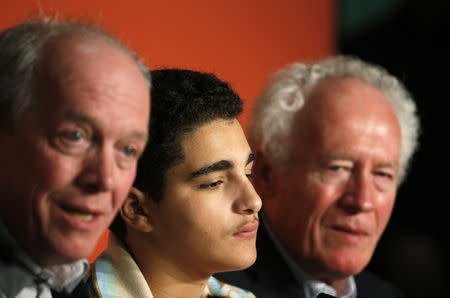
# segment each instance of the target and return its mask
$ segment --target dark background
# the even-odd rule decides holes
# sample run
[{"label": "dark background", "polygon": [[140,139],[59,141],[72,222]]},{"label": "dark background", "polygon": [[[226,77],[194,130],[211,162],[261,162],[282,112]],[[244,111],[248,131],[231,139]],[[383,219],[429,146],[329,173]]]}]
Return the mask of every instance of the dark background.
[{"label": "dark background", "polygon": [[415,99],[422,125],[419,150],[414,157],[410,171],[405,183],[400,187],[392,218],[368,268],[380,276],[397,284],[405,293],[407,297],[450,297],[449,250],[449,219],[450,183],[448,174],[450,169],[449,122],[448,104],[450,88],[448,55],[450,54],[449,40],[450,0],[429,0],[425,1],[409,0],[343,0],[339,1],[338,52],[359,57],[366,61],[383,66],[402,81]]}]

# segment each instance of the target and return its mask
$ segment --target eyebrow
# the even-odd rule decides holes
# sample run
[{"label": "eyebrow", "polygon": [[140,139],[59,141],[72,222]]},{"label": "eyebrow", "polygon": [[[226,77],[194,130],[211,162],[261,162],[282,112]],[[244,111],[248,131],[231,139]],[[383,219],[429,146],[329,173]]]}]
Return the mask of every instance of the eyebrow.
[{"label": "eyebrow", "polygon": [[394,162],[383,162],[378,164],[375,166],[380,167],[389,167],[395,169],[399,168],[398,167],[398,165]]},{"label": "eyebrow", "polygon": [[[208,174],[212,172],[226,170],[231,169],[235,166],[234,165],[233,163],[227,160],[222,160],[209,165],[208,165],[197,170],[193,172],[189,175],[189,179],[193,179],[199,176]],[[250,153],[248,158],[246,164],[247,165],[256,159],[253,153]]]},{"label": "eyebrow", "polygon": [[[71,110],[65,113],[65,117],[73,121],[89,124],[88,123],[92,124],[96,129],[98,126],[98,124],[96,120],[83,112]],[[125,137],[129,138],[133,138],[141,140],[146,143],[147,143],[148,139],[148,133],[146,132],[134,130]]]},{"label": "eyebrow", "polygon": [[147,144],[148,141],[148,133],[140,131],[133,131],[126,137],[128,138],[140,140]]},{"label": "eyebrow", "polygon": [[86,122],[93,123],[95,124],[95,120],[91,117],[82,112],[74,110],[69,110],[63,115],[67,118],[74,121],[82,122]]},{"label": "eyebrow", "polygon": [[345,153],[331,153],[326,156],[327,160],[341,159],[342,160],[353,160],[353,158],[351,154]]},{"label": "eyebrow", "polygon": [[[327,156],[328,160],[338,159],[343,160],[348,160],[352,161],[353,159],[352,155],[347,153],[332,153]],[[395,162],[382,162],[375,165],[377,167],[390,167],[395,169],[399,167],[398,166]]]}]

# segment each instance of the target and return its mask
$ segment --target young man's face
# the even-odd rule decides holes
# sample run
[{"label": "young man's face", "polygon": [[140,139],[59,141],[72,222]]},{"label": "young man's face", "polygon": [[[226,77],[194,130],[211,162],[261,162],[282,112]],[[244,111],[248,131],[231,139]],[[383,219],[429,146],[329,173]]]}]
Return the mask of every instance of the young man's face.
[{"label": "young man's face", "polygon": [[185,158],[183,162],[167,170],[165,191],[162,199],[150,213],[153,228],[152,235],[152,242],[155,247],[166,255],[169,261],[186,267],[206,275],[216,272],[246,268],[254,262],[256,257],[255,241],[258,224],[258,212],[261,207],[261,200],[251,184],[250,178],[253,161],[253,155],[238,120],[216,120],[200,127],[184,136],[182,143]]},{"label": "young man's face", "polygon": [[26,113],[21,124],[13,134],[1,133],[2,153],[1,161],[4,170],[0,175],[4,201],[8,200],[6,212],[2,212],[2,218],[10,231],[36,262],[46,266],[69,262],[89,256],[101,235],[105,231],[124,200],[134,180],[137,160],[145,145],[147,137],[150,99],[147,84],[134,62],[123,53],[100,41],[68,40],[63,48],[55,47],[53,63],[48,63],[41,73],[37,95],[38,103]]}]

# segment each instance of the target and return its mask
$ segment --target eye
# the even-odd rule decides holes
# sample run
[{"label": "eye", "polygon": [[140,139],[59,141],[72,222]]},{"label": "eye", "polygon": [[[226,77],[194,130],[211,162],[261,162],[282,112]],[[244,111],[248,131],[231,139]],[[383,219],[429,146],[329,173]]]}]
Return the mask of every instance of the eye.
[{"label": "eye", "polygon": [[395,172],[385,171],[374,171],[373,173],[374,177],[374,181],[379,190],[384,191],[388,191],[392,189],[396,185],[395,180],[396,182],[396,177]]},{"label": "eye", "polygon": [[137,150],[134,147],[130,146],[125,146],[122,150],[125,156],[131,157],[136,155]]},{"label": "eye", "polygon": [[69,140],[73,142],[77,142],[81,141],[84,137],[84,136],[83,132],[76,130],[78,131],[70,131],[66,133],[65,137]]},{"label": "eye", "polygon": [[222,180],[218,180],[216,181],[211,183],[205,184],[201,184],[200,187],[202,189],[214,189],[218,188],[222,183],[223,185],[223,181]]},{"label": "eye", "polygon": [[84,152],[90,146],[91,142],[90,136],[86,132],[86,131],[77,127],[63,127],[53,136],[51,141],[56,148],[61,151],[68,154],[80,154]]},{"label": "eye", "polygon": [[349,174],[352,170],[352,166],[344,165],[332,165],[328,166],[326,170],[327,170],[330,175],[338,175],[343,174],[348,172]]},{"label": "eye", "polygon": [[336,172],[343,169],[343,168],[342,166],[334,165],[332,166],[331,167],[330,165],[329,170]]},{"label": "eye", "polygon": [[375,176],[376,175],[380,177],[386,178],[390,178],[390,179],[394,177],[390,174],[385,172],[375,172]]},{"label": "eye", "polygon": [[374,174],[376,178],[380,180],[381,179],[385,181],[390,181],[388,182],[394,181],[396,177],[395,174],[388,171],[375,171]]},{"label": "eye", "polygon": [[119,164],[123,169],[133,169],[137,164],[138,159],[143,152],[145,146],[145,142],[138,140],[126,138],[126,139],[118,141],[115,148],[116,152],[116,157]]},{"label": "eye", "polygon": [[132,146],[126,145],[128,146],[119,147],[117,153],[118,151],[117,159],[121,168],[126,169],[130,169],[134,167],[137,163],[138,157],[138,149],[133,146]]},{"label": "eye", "polygon": [[250,181],[254,178],[253,167],[254,162],[253,161],[249,163],[248,163],[245,168],[244,171],[246,172],[246,176]]},{"label": "eye", "polygon": [[133,160],[137,160],[139,156],[140,156],[145,145],[142,145],[138,142],[130,141],[132,142],[126,141],[128,142],[122,142],[117,145],[117,149],[120,154],[120,157],[124,160],[128,161]]},{"label": "eye", "polygon": [[324,165],[320,172],[320,176],[322,180],[326,183],[342,183],[348,180],[353,170],[353,163],[346,161],[333,161]]}]

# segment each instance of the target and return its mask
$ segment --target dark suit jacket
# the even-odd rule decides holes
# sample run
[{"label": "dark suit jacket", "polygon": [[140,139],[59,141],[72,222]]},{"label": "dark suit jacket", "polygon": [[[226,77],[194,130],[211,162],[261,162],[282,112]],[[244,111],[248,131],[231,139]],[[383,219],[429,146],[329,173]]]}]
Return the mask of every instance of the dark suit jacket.
[{"label": "dark suit jacket", "polygon": [[[226,282],[251,291],[255,294],[257,298],[304,298],[304,289],[299,287],[292,273],[267,233],[264,227],[261,225],[258,234],[257,242],[258,256],[254,265],[243,271],[238,271],[216,274],[215,277],[222,281]],[[386,282],[367,272],[362,272],[355,277],[358,298],[393,298],[404,297],[398,289]]]},{"label": "dark suit jacket", "polygon": [[77,286],[72,293],[68,294],[69,293],[64,293],[52,291],[52,298],[90,298],[89,292],[87,287],[83,281],[81,281]]}]

